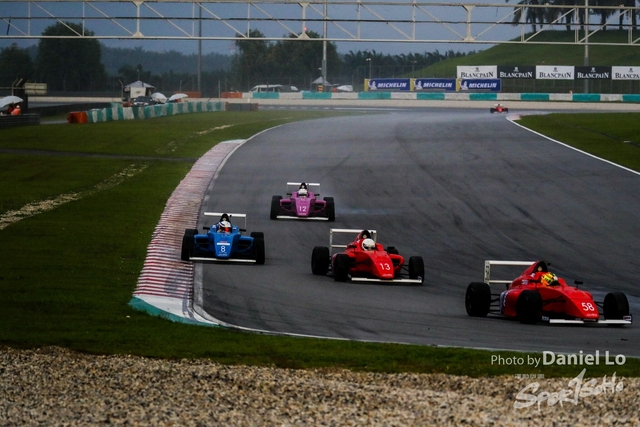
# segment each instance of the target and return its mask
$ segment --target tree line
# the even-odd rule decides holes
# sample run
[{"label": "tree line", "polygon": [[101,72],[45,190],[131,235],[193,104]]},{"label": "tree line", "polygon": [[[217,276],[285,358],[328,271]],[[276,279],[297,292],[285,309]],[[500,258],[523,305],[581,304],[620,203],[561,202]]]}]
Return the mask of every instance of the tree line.
[{"label": "tree line", "polygon": [[[49,92],[120,92],[123,85],[140,80],[155,86],[159,92],[196,91],[198,87],[196,55],[187,56],[179,52],[151,52],[140,49],[106,48],[95,39],[73,37],[69,38],[42,38],[35,48],[21,48],[14,44],[0,51],[0,87],[8,88],[18,77],[33,82],[47,83]],[[217,96],[218,91],[248,91],[252,86],[260,84],[288,84],[309,90],[312,82],[321,76],[323,44],[318,33],[309,31],[307,40],[302,41],[293,36],[283,41],[269,42],[260,31],[251,30],[249,35],[253,40],[238,38],[235,42],[235,55],[203,54],[199,86],[204,96]],[[337,84],[361,84],[366,77],[400,77],[442,60],[467,54],[450,51],[445,53],[432,52],[391,55],[368,50],[339,54],[335,43],[327,42],[327,81]],[[72,22],[61,22],[44,29],[43,36],[72,36],[81,32],[91,37],[94,33]],[[116,69],[112,69],[117,60],[122,64]],[[191,71],[185,70],[185,64],[191,64]],[[107,72],[106,61],[111,69]]]}]

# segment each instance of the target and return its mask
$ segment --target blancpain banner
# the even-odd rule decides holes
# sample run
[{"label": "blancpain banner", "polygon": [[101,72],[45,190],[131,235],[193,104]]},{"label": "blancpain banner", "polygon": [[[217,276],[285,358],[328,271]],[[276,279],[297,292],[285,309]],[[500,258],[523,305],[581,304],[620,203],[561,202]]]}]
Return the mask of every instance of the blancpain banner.
[{"label": "blancpain banner", "polygon": [[539,79],[562,80],[574,80],[575,72],[574,66],[536,66],[536,78]]},{"label": "blancpain banner", "polygon": [[457,66],[457,78],[468,79],[493,79],[497,78],[497,66]]},{"label": "blancpain banner", "polygon": [[612,66],[612,80],[640,80],[640,67],[636,66]]}]

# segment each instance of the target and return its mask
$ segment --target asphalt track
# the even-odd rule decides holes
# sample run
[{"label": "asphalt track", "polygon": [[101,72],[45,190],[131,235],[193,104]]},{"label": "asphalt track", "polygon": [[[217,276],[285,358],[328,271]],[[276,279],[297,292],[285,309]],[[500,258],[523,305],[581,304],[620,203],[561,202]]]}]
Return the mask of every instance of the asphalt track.
[{"label": "asphalt track", "polygon": [[[532,133],[507,120],[505,115],[490,115],[486,109],[427,108],[416,110],[393,109],[354,116],[299,122],[271,129],[251,138],[230,157],[211,185],[202,210],[247,213],[249,231],[264,231],[268,257],[265,265],[200,264],[205,310],[215,318],[240,327],[275,332],[357,340],[482,348],[605,354],[640,357],[640,329],[637,324],[625,327],[525,325],[496,317],[468,318],[464,305],[465,290],[470,281],[481,281],[484,260],[548,260],[552,270],[569,281],[583,280],[582,288],[593,292],[596,301],[602,301],[607,291],[620,290],[628,295],[632,313],[640,313],[639,262],[640,176]],[[422,286],[337,283],[330,277],[313,276],[309,265],[313,246],[328,245],[329,227],[377,229],[380,243],[396,246],[403,256],[420,255],[425,259],[427,278]],[[336,223],[269,220],[271,195],[284,195],[286,181],[320,182],[322,196],[334,196],[336,205]],[[514,278],[523,268],[507,269],[503,278]],[[202,217],[200,225],[210,225],[214,219]]]}]

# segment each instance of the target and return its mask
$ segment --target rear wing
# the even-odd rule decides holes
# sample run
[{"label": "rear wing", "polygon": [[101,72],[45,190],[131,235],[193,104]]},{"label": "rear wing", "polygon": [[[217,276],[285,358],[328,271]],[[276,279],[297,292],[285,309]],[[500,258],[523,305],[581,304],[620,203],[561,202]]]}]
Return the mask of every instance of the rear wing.
[{"label": "rear wing", "polygon": [[485,260],[484,267],[484,283],[489,285],[496,284],[508,284],[512,283],[514,275],[511,279],[491,279],[492,266],[530,266],[537,261],[507,261],[489,260]]},{"label": "rear wing", "polygon": [[[296,189],[303,183],[301,182],[287,182],[287,194],[290,195],[293,193],[289,191],[289,187],[296,187]],[[307,187],[307,189],[311,190],[310,186],[311,187],[318,187],[319,189],[320,184],[318,183],[306,183],[305,184]],[[313,193],[317,195],[318,197],[319,193],[317,193],[314,189]]]},{"label": "rear wing", "polygon": [[[330,231],[330,240],[329,242],[330,254],[333,254],[334,249],[342,249],[347,248],[347,245],[352,242],[358,234],[365,229],[336,229],[332,228]],[[336,238],[339,242],[345,241],[338,236],[353,235],[354,237],[350,238],[347,243],[339,243],[335,242]],[[373,240],[377,242],[377,231],[373,230],[367,229],[370,233]]]},{"label": "rear wing", "polygon": [[[237,213],[226,213],[229,217],[230,222],[234,225],[234,218],[242,218],[244,219],[244,223],[243,227],[237,227],[242,231],[246,231],[247,218],[247,214]],[[204,212],[205,217],[206,216],[215,216],[219,218],[226,212]]]}]

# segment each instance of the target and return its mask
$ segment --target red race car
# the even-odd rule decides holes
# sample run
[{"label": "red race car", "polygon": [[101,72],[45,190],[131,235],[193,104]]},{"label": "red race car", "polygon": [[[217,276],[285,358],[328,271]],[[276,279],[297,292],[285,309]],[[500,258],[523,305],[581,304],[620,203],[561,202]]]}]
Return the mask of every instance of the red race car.
[{"label": "red race car", "polygon": [[508,108],[505,107],[500,104],[496,104],[495,106],[490,108],[490,113],[507,113],[509,112]]},{"label": "red race car", "polygon": [[[376,241],[377,232],[372,230],[330,229],[330,247],[318,246],[314,247],[311,260],[312,274],[317,275],[332,275],[336,281],[349,281],[408,283],[422,284],[424,277],[424,263],[422,257],[418,256],[409,257],[409,262],[405,266],[405,258],[392,246],[385,248]],[[357,234],[356,239],[346,244],[335,244],[334,237],[345,234]],[[344,248],[344,252],[332,253],[335,248]]]},{"label": "red race car", "polygon": [[[518,319],[521,323],[534,324],[540,321],[556,324],[595,324],[626,325],[632,323],[627,296],[621,292],[610,292],[605,297],[603,303],[595,303],[591,293],[578,289],[580,282],[576,281],[576,286],[570,286],[561,278],[549,271],[548,264],[543,261],[489,261],[485,261],[484,282],[473,282],[468,285],[465,298],[466,310],[469,316],[483,317],[490,313],[510,318]],[[514,280],[499,280],[491,279],[491,266],[528,266],[524,272]],[[492,294],[490,284],[505,284],[507,289],[499,294]]]}]

